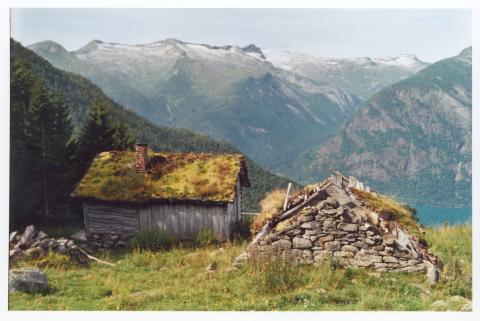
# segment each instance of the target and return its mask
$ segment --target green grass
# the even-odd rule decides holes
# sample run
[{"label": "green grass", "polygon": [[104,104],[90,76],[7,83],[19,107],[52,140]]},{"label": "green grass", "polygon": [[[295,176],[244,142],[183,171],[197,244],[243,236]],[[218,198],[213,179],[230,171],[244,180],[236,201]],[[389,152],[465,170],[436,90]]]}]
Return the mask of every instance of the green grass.
[{"label": "green grass", "polygon": [[414,209],[395,200],[389,197],[381,195],[376,195],[372,193],[356,189],[352,189],[352,192],[362,201],[363,201],[366,207],[380,214],[386,214],[391,215],[396,222],[406,229],[412,234],[420,237],[421,233],[415,217]]},{"label": "green grass", "polygon": [[[102,258],[118,263],[114,268],[92,263],[91,267],[81,267],[66,263],[59,255],[53,255],[42,261],[19,262],[19,265],[39,265],[47,274],[52,289],[46,295],[10,294],[9,301],[9,310],[240,310],[260,310],[264,311],[285,310],[429,310],[432,303],[438,300],[448,301],[452,296],[462,296],[471,300],[471,226],[465,226],[428,228],[426,238],[445,264],[445,269],[438,285],[434,288],[428,287],[423,274],[382,274],[368,270],[336,268],[333,263],[322,266],[299,266],[293,267],[280,264],[266,264],[259,262],[233,271],[230,267],[235,257],[242,252],[247,244],[224,244],[222,248],[213,246],[195,249],[177,247],[169,251],[149,252],[130,251],[101,254]],[[205,268],[214,261],[218,270],[210,276],[206,274]]]},{"label": "green grass", "polygon": [[135,171],[135,154],[130,151],[112,151],[99,153],[73,193],[76,197],[94,198],[107,201],[142,202],[157,198],[161,199],[180,198],[219,201],[230,201],[234,198],[237,179],[244,160],[243,156],[236,154],[182,153],[149,153],[149,161],[146,175],[140,174]]}]

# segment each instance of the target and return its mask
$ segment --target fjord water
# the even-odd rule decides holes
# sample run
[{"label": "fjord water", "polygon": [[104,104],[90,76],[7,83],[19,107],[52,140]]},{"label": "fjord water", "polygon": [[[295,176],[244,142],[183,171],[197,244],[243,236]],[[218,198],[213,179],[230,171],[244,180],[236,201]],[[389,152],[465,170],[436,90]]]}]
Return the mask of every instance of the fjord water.
[{"label": "fjord water", "polygon": [[472,218],[472,207],[455,208],[422,206],[415,206],[417,211],[417,215],[421,224],[427,226],[432,226],[441,225],[447,223],[450,225],[465,224],[471,224]]}]

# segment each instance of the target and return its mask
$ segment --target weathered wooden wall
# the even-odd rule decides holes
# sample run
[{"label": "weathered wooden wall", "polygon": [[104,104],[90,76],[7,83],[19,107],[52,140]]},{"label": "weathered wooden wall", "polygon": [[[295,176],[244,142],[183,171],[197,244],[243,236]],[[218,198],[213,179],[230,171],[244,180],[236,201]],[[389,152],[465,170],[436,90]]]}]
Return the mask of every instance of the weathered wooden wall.
[{"label": "weathered wooden wall", "polygon": [[239,179],[237,180],[236,191],[237,191],[233,202],[232,203],[228,203],[227,210],[227,214],[228,218],[227,218],[230,229],[230,233],[231,232],[237,222],[239,222],[241,218],[241,190],[240,181]]},{"label": "weathered wooden wall", "polygon": [[230,234],[230,229],[227,217],[227,204],[186,204],[176,203],[174,204],[155,204],[145,208],[141,208],[139,212],[140,222],[140,228],[158,228],[164,231],[174,234],[180,239],[190,239],[198,233],[202,229],[210,229],[216,235],[221,238],[227,239]]},{"label": "weathered wooden wall", "polygon": [[83,202],[84,222],[87,235],[93,235],[94,233],[101,234],[115,234],[127,236],[133,236],[140,228],[139,212],[138,208],[129,206],[118,206],[97,202]]},{"label": "weathered wooden wall", "polygon": [[229,239],[235,225],[241,218],[241,188],[239,179],[237,185],[237,193],[232,203],[176,203],[152,204],[147,207],[137,207],[90,201],[83,202],[85,228],[88,235],[99,234],[118,234],[124,236],[132,236],[142,228],[158,228],[175,235],[180,239],[191,239],[202,229],[209,229],[218,237],[222,239]]}]

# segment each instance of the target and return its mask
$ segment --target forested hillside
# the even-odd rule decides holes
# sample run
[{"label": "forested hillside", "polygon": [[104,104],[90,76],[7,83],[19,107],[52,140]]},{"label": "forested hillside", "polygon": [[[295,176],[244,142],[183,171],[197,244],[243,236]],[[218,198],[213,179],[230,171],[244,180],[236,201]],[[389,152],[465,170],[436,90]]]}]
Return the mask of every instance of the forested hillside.
[{"label": "forested hillside", "polygon": [[[12,88],[12,109],[16,104],[17,99],[13,94],[24,90],[25,82],[18,81],[22,76],[29,73],[44,83],[49,92],[60,100],[70,114],[73,131],[73,139],[81,133],[82,126],[88,120],[90,107],[97,101],[101,101],[109,111],[108,116],[113,124],[125,125],[127,131],[133,135],[135,140],[147,143],[155,151],[182,151],[226,153],[239,153],[234,148],[225,143],[215,141],[206,136],[195,134],[189,131],[181,129],[175,129],[155,125],[149,121],[126,109],[105,95],[99,88],[83,77],[54,68],[51,64],[12,39],[11,48],[12,83],[19,83],[20,88]],[[244,209],[249,211],[256,210],[259,201],[266,192],[272,189],[286,186],[288,180],[272,174],[264,170],[247,158],[248,171],[252,187],[244,189]],[[18,179],[27,175],[20,167],[16,172],[12,165],[11,174],[12,180],[11,184],[15,185]],[[12,141],[16,139],[15,125],[17,121],[12,113]],[[64,191],[70,192],[73,186],[57,186]],[[24,193],[21,189],[11,189],[12,193]],[[28,108],[29,100],[24,105]],[[77,177],[80,173],[73,173]]]}]

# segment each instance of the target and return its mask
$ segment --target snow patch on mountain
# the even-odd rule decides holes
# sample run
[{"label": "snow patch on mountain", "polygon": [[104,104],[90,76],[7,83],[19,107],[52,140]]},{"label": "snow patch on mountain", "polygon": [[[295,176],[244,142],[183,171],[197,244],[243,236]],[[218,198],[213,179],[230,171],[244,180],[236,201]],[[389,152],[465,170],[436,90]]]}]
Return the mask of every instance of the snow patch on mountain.
[{"label": "snow patch on mountain", "polygon": [[263,50],[267,60],[271,62],[276,67],[291,71],[294,70],[297,65],[313,63],[312,64],[328,67],[347,64],[355,64],[359,66],[393,66],[410,69],[415,72],[425,67],[429,64],[420,60],[415,55],[407,54],[402,54],[398,56],[390,57],[376,57],[372,58],[366,57],[351,57],[343,58],[321,57],[302,53],[298,53],[286,51]]}]

